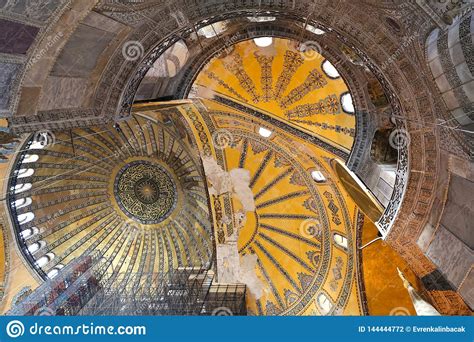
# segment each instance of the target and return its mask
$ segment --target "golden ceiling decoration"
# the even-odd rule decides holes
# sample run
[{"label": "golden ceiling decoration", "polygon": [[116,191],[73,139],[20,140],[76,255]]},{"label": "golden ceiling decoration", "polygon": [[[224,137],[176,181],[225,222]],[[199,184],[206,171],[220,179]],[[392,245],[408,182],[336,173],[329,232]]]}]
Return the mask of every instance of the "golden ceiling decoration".
[{"label": "golden ceiling decoration", "polygon": [[[261,287],[261,295],[255,295],[252,283],[245,277],[237,281],[247,284],[250,294],[247,301],[248,313],[258,315],[310,315],[361,314],[356,272],[354,232],[359,220],[355,204],[337,183],[330,162],[335,156],[333,149],[313,144],[277,125],[269,125],[266,121],[213,101],[195,100],[191,103],[157,109],[154,104],[137,106],[133,117],[114,126],[95,127],[56,134],[56,144],[43,148],[33,145],[25,153],[39,156],[35,162],[18,164],[19,168],[33,168],[35,173],[15,180],[23,184],[30,183],[32,187],[10,198],[10,203],[31,197],[31,203],[23,207],[15,208],[14,217],[32,211],[35,215],[34,219],[26,223],[15,221],[20,243],[35,261],[32,266],[47,274],[82,255],[99,252],[109,263],[110,269],[118,275],[161,273],[183,266],[209,266],[214,260],[218,278],[227,262],[220,260],[222,248],[235,238],[236,267],[242,267],[248,255],[257,261],[247,275]],[[221,194],[210,181],[206,162],[210,157],[226,175],[244,174],[248,175]],[[315,169],[325,177],[317,183],[311,174]],[[22,232],[35,228],[39,229],[29,237],[22,236]],[[237,195],[243,185],[247,190],[245,199]],[[40,265],[36,262],[46,255],[51,257]]]},{"label": "golden ceiling decoration", "polygon": [[355,117],[353,112],[346,112],[343,103],[345,98],[350,92],[344,80],[331,65],[333,74],[322,66],[328,64],[323,56],[316,51],[300,52],[295,41],[273,37],[273,44],[264,48],[258,46],[252,39],[235,44],[232,52],[213,59],[206,65],[196,79],[193,92],[197,97],[212,98],[224,97],[256,109],[326,141],[345,152],[349,152],[352,146],[355,134]]},{"label": "golden ceiling decoration", "polygon": [[[334,181],[335,175],[329,163],[334,156],[331,152],[289,134],[277,126],[269,127],[266,122],[213,101],[205,100],[179,107],[192,129],[202,153],[215,159],[225,172],[249,171],[248,183],[242,182],[237,186],[247,185],[251,192],[254,209],[249,209],[248,199],[242,199],[235,192],[211,197],[215,214],[214,219],[219,260],[219,248],[232,241],[234,234],[238,236],[237,247],[241,262],[246,255],[253,255],[258,257],[254,272],[263,286],[263,295],[258,298],[252,294],[251,284],[247,305],[249,313],[256,315],[309,315],[358,314],[362,312],[357,291],[354,237],[354,228],[358,223],[357,206]],[[316,183],[311,176],[311,170],[320,170],[327,179],[322,183]],[[259,133],[262,126],[272,131],[268,138]]]},{"label": "golden ceiling decoration", "polygon": [[175,207],[177,200],[177,193],[176,186],[170,174],[164,168],[157,164],[143,161],[136,161],[126,165],[121,169],[116,177],[114,191],[118,204],[128,216],[145,224],[159,223],[167,218]]},{"label": "golden ceiling decoration", "polygon": [[[202,266],[210,264],[212,250],[211,229],[205,184],[203,179],[199,157],[181,137],[173,126],[163,124],[160,115],[152,113],[148,116],[138,114],[126,121],[109,126],[75,129],[70,132],[56,132],[55,143],[44,148],[36,143],[25,147],[24,160],[28,161],[28,155],[38,156],[37,162],[28,163],[18,160],[17,169],[32,169],[33,173],[27,177],[14,179],[17,185],[32,184],[31,189],[10,196],[16,228],[22,248],[28,254],[32,264],[45,277],[52,271],[66,265],[80,255],[100,253],[110,265],[110,269],[117,273],[160,273],[182,266]],[[28,222],[22,222],[22,216],[34,213],[34,219]],[[45,254],[50,260],[46,263],[37,263]]]}]

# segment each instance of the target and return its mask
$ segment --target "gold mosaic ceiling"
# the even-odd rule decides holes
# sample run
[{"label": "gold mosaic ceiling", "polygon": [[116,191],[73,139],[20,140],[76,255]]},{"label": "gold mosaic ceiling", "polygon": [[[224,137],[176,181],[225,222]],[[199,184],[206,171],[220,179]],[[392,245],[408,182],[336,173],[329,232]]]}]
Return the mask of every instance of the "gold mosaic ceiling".
[{"label": "gold mosaic ceiling", "polygon": [[[49,277],[80,255],[97,252],[102,253],[115,273],[143,273],[162,272],[182,266],[222,266],[213,252],[212,241],[224,245],[237,235],[237,252],[241,259],[249,255],[257,256],[257,262],[252,271],[262,288],[262,294],[257,296],[250,290],[247,303],[249,314],[268,315],[359,314],[363,312],[358,286],[357,267],[354,258],[354,231],[361,218],[354,203],[338,184],[330,166],[331,159],[351,149],[354,132],[354,115],[344,112],[341,99],[349,90],[341,77],[331,78],[322,66],[325,60],[318,54],[310,58],[300,52],[291,41],[274,38],[272,46],[263,49],[248,41],[237,44],[227,56],[212,60],[197,77],[194,87],[195,95],[207,96],[210,92],[216,101],[195,100],[191,103],[160,108],[159,104],[136,105],[134,117],[113,126],[88,128],[56,133],[56,143],[43,149],[34,144],[26,154],[39,156],[36,162],[20,164],[19,169],[33,169],[34,173],[20,180],[22,184],[30,183],[32,187],[15,195],[17,224],[20,244],[28,249],[32,265]],[[211,184],[199,157],[213,158],[224,173],[241,170],[249,175],[248,184],[253,210],[233,191],[217,196],[209,190]],[[285,127],[297,128],[309,136],[317,136],[324,145],[311,144],[304,136],[290,133]],[[32,221],[20,222],[27,213],[35,213]],[[318,184],[312,176],[314,170],[324,177]],[[263,114],[253,117],[248,110]],[[276,121],[270,125],[265,116]],[[262,134],[262,128],[271,135]]]},{"label": "gold mosaic ceiling", "polygon": [[354,113],[349,113],[345,110],[353,110],[349,104],[350,95],[346,84],[335,68],[319,53],[320,47],[314,42],[302,46],[291,40],[272,37],[272,44],[267,47],[258,47],[254,40],[243,41],[226,50],[207,64],[194,82],[194,93],[199,97],[211,98],[217,96],[229,98],[238,103],[254,108],[306,132],[315,135],[347,153],[351,149],[355,132],[355,120]]},{"label": "gold mosaic ceiling", "polygon": [[[355,204],[338,183],[329,162],[336,156],[331,152],[295,136],[276,126],[271,127],[271,136],[263,137],[260,129],[266,122],[213,101],[198,102],[194,104],[181,107],[180,111],[191,127],[202,153],[215,159],[225,172],[233,175],[238,170],[248,171],[249,178],[234,185],[234,191],[217,196],[211,196],[217,245],[226,245],[236,232],[238,238],[237,247],[241,262],[246,255],[257,255],[257,262],[254,271],[263,288],[263,295],[257,298],[249,285],[248,310],[251,315],[303,315],[358,314],[363,312],[358,290],[357,266],[355,260],[355,231],[362,218]],[[250,189],[254,208],[249,209],[249,199],[239,195],[236,189],[246,185]],[[324,176],[325,180],[318,184],[311,176],[311,171],[319,170]]]},{"label": "gold mosaic ceiling", "polygon": [[[142,273],[163,272],[179,266],[199,266],[209,264],[212,249],[210,224],[206,190],[198,157],[180,137],[173,125],[163,123],[159,114],[147,116],[136,115],[127,121],[112,126],[73,130],[69,132],[55,133],[55,143],[45,147],[35,142],[27,150],[19,164],[20,174],[27,172],[25,177],[15,179],[18,187],[25,190],[13,195],[10,202],[16,203],[17,229],[20,233],[20,241],[36,261],[36,267],[49,276],[82,254],[98,252],[104,255],[113,270],[118,273],[137,272]],[[35,216],[30,222],[28,217],[32,212]],[[41,256],[49,257],[39,263]]]},{"label": "gold mosaic ceiling", "polygon": [[[27,248],[35,261],[33,266],[50,275],[79,255],[98,251],[109,261],[110,269],[119,274],[142,274],[165,271],[184,265],[195,266],[210,265],[212,260],[219,275],[219,253],[212,259],[212,241],[216,241],[218,247],[227,243],[237,234],[236,252],[242,261],[247,255],[257,256],[257,262],[251,272],[261,285],[263,295],[256,297],[250,283],[247,307],[251,315],[297,315],[360,314],[362,310],[358,286],[357,266],[354,259],[354,230],[359,221],[357,208],[335,180],[330,164],[334,153],[274,126],[269,137],[262,136],[258,131],[266,122],[213,101],[195,101],[191,103],[163,109],[137,105],[134,117],[113,127],[96,127],[57,134],[55,144],[42,149],[33,144],[26,154],[39,156],[38,161],[20,164],[21,170],[32,168],[35,172],[17,180],[20,188],[29,183],[32,187],[18,193],[11,200],[19,201],[16,210],[18,231],[25,232],[31,230],[32,234],[19,233],[21,244]],[[249,175],[247,182],[254,208],[248,209],[242,199],[232,190],[217,196],[209,190],[211,183],[205,180],[206,165],[201,165],[200,157],[214,159],[225,173],[239,168]],[[316,169],[325,177],[323,183],[317,183],[310,175]],[[31,212],[36,216],[26,223],[21,215]],[[153,205],[160,202],[160,198],[165,200],[158,211]],[[21,200],[28,198],[33,200],[22,207]],[[219,136],[223,133],[231,139],[223,141]],[[152,212],[145,212],[151,204]]]}]

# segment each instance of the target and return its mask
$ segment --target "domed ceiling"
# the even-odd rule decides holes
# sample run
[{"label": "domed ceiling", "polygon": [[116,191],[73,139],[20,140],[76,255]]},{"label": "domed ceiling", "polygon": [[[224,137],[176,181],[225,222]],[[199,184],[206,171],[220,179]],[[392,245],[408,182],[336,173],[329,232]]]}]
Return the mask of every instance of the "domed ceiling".
[{"label": "domed ceiling", "polygon": [[19,244],[25,258],[42,278],[54,278],[63,267],[82,255],[96,253],[103,256],[111,273],[128,275],[163,274],[182,266],[205,267],[216,271],[216,280],[221,283],[245,283],[248,289],[247,310],[252,315],[354,315],[367,313],[360,271],[357,261],[356,231],[363,225],[364,216],[344,190],[331,167],[333,158],[345,158],[351,150],[355,134],[355,112],[347,85],[334,66],[319,53],[318,44],[303,46],[287,39],[265,37],[266,45],[257,39],[240,42],[209,61],[196,76],[190,97],[211,98],[213,100],[195,99],[166,104],[154,103],[135,104],[133,117],[112,125],[51,133],[52,140],[44,147],[35,135],[28,141],[18,159],[10,187],[10,206]]},{"label": "domed ceiling", "polygon": [[[217,274],[224,278],[230,273],[240,273],[238,280],[248,285],[248,312],[257,315],[303,315],[358,314],[363,312],[354,257],[356,252],[354,240],[356,228],[362,218],[355,204],[340,186],[330,166],[330,161],[336,157],[332,152],[289,133],[276,125],[270,127],[266,121],[213,101],[198,101],[193,105],[183,106],[180,110],[192,128],[202,154],[215,218],[215,225],[217,248]],[[232,248],[238,253],[237,268],[232,263]],[[253,258],[256,262],[247,269],[245,263]],[[222,190],[227,181],[233,183],[230,188]]]},{"label": "domed ceiling", "polygon": [[256,315],[359,314],[363,312],[355,260],[355,229],[361,218],[354,203],[337,183],[329,164],[336,155],[331,151],[293,135],[277,125],[269,126],[266,121],[213,101],[195,100],[187,104],[165,108],[152,104],[136,105],[134,117],[112,126],[77,129],[56,134],[54,142],[45,147],[32,138],[19,158],[11,187],[10,206],[22,252],[32,267],[45,278],[56,276],[62,267],[82,255],[97,252],[109,261],[109,272],[131,274],[164,273],[182,266],[214,267],[219,283],[239,282],[248,286],[247,311]]},{"label": "domed ceiling", "polygon": [[211,232],[206,190],[198,157],[181,138],[172,124],[164,125],[161,116],[153,113],[149,116],[137,115],[125,122],[120,122],[113,126],[76,129],[69,132],[55,133],[55,142],[44,146],[33,138],[25,147],[25,151],[18,160],[16,177],[11,185],[10,204],[16,220],[19,241],[27,257],[40,274],[54,277],[58,270],[82,254],[98,252],[106,258],[115,273],[137,272],[142,273],[164,272],[182,266],[209,266],[212,251]]},{"label": "domed ceiling", "polygon": [[293,40],[265,37],[236,43],[208,62],[196,79],[194,85],[194,94],[200,97],[223,97],[258,110],[328,142],[345,152],[349,152],[352,146],[355,134],[355,120],[352,99],[346,84],[333,65],[320,54],[321,47],[315,42],[299,43]]},{"label": "domed ceiling", "polygon": [[[439,125],[452,120],[427,68],[425,38],[439,33],[441,7],[416,2],[370,1],[330,1],[319,7],[314,0],[257,2],[219,0],[130,2],[129,6],[105,0],[85,6],[81,2],[45,1],[45,6],[20,6],[3,5],[5,25],[22,27],[33,33],[16,48],[5,44],[1,58],[6,81],[0,93],[0,109],[8,118],[8,128],[16,134],[56,128],[54,144],[42,147],[34,136],[19,152],[10,150],[15,163],[5,163],[9,209],[17,238],[5,255],[5,285],[9,300],[20,293],[19,288],[39,285],[29,272],[33,267],[44,280],[55,276],[77,256],[96,252],[104,257],[115,272],[128,273],[163,272],[184,265],[216,265],[224,272],[237,254],[237,266],[246,268],[242,281],[249,287],[248,312],[256,314],[366,314],[358,264],[355,232],[360,228],[362,216],[336,179],[329,165],[333,157],[347,158],[355,137],[355,112],[346,81],[359,105],[357,151],[368,151],[371,130],[387,124],[389,117],[410,134],[409,142],[400,151],[396,190],[382,224],[391,231],[386,241],[406,259],[443,313],[469,313],[456,288],[451,288],[419,238],[441,218],[438,194],[446,172],[444,152],[466,160],[471,151],[454,134],[458,127]],[[129,114],[140,80],[159,55],[178,40],[186,44],[186,55],[167,76],[180,78],[158,83],[165,99],[185,93],[194,81],[192,96],[215,101],[193,100],[172,110],[159,105]],[[372,291],[386,285],[394,298],[386,273],[372,272],[379,277]],[[140,49],[136,55],[128,59],[123,49],[132,42]],[[429,44],[446,53],[446,34],[445,40],[427,39]],[[364,170],[367,153],[350,165],[351,170]],[[340,68],[345,80],[323,56],[347,64]],[[304,39],[303,45],[284,39],[267,36],[279,35]],[[408,35],[414,39],[399,54],[402,37]],[[469,19],[464,21],[460,35],[469,37]],[[450,60],[442,57],[442,68],[454,73]],[[344,48],[351,50],[362,63],[352,63]],[[204,63],[209,51],[225,51]],[[23,256],[10,263],[8,252],[16,258],[19,246]],[[99,126],[115,120],[127,119],[113,126]],[[225,31],[215,30],[219,23],[227,25]],[[459,89],[457,76],[448,80]],[[14,42],[16,29],[8,35]],[[383,298],[376,291],[371,298]],[[239,41],[258,36],[255,40]]]}]

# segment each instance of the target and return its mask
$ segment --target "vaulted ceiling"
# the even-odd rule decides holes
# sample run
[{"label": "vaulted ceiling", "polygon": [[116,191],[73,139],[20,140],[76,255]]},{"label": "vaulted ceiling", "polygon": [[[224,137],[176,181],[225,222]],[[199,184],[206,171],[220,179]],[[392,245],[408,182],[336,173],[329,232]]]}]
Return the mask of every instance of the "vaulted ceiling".
[{"label": "vaulted ceiling", "polygon": [[[31,189],[22,188],[22,197],[33,201],[18,212],[22,219],[29,220],[27,212],[34,212],[29,239],[20,247],[45,248],[49,254],[45,264],[25,258],[43,276],[87,250],[105,252],[116,270],[165,270],[172,266],[209,263],[213,256],[210,240],[223,234],[216,229],[213,236],[206,189],[209,185],[201,161],[203,151],[211,153],[224,173],[240,167],[250,172],[250,188],[255,198],[254,214],[248,213],[239,242],[239,252],[259,255],[258,274],[271,291],[248,304],[255,314],[332,312],[361,313],[364,309],[357,302],[356,276],[350,268],[352,250],[342,251],[328,242],[330,231],[344,233],[349,246],[358,222],[355,205],[335,183],[327,159],[340,158],[362,179],[369,183],[371,174],[370,144],[377,128],[400,128],[409,134],[411,144],[400,150],[395,191],[378,226],[388,242],[407,261],[417,276],[430,286],[430,297],[446,312],[466,312],[461,298],[437,274],[437,265],[427,258],[418,242],[433,211],[438,209],[440,187],[444,187],[442,149],[461,159],[469,159],[470,142],[452,127],[440,127],[438,122],[453,122],[425,63],[425,41],[431,31],[449,23],[455,11],[446,3],[362,0],[242,1],[215,0],[197,1],[55,1],[27,2],[16,0],[0,3],[0,113],[8,119],[2,132],[2,153],[11,153],[0,168],[8,181],[20,145],[33,138],[27,134],[45,130],[56,134],[56,144],[27,151],[39,157],[32,175],[27,166],[23,183],[33,184]],[[325,237],[310,244],[294,235],[295,222],[311,214],[312,203],[307,203],[308,192],[316,199],[317,215],[328,218]],[[134,102],[138,99],[150,100],[155,96],[168,100],[199,96],[215,100],[167,110],[160,107],[143,110]],[[308,171],[310,162],[329,178],[321,197],[317,186],[299,175]],[[192,110],[219,133],[193,131],[190,114]],[[218,151],[200,146],[200,136],[216,143],[228,142],[228,131],[232,132],[233,143]],[[289,209],[297,215],[281,228],[272,216]],[[322,258],[329,249],[335,251],[320,273],[315,257],[319,249]],[[285,273],[271,257],[285,258],[296,272]],[[162,57],[167,66],[148,80],[153,66]],[[270,48],[255,45],[254,38],[274,37]],[[24,262],[15,253],[4,256],[11,267]],[[140,210],[151,202],[159,210],[151,216]],[[223,208],[240,212],[242,203],[232,201]],[[279,134],[263,139],[256,126]],[[35,274],[20,269],[21,277],[34,283]],[[310,143],[315,160],[304,156],[306,143]],[[300,49],[305,42],[314,47],[309,57]],[[14,239],[5,232],[4,241],[15,251]],[[285,184],[285,190],[276,190],[268,184]],[[285,245],[295,246],[294,254],[285,253]],[[11,182],[4,182],[3,193],[11,191]],[[164,202],[157,192],[173,194]],[[186,58],[176,58],[177,50],[186,51]],[[300,281],[308,275],[313,278],[311,285]],[[348,93],[352,98],[352,107],[342,97]],[[287,151],[288,146],[301,146],[302,150]],[[318,297],[323,291],[328,296],[318,304]],[[187,125],[175,118],[178,114],[187,119]],[[295,162],[292,153],[303,154]],[[328,65],[336,66],[336,76]],[[184,247],[192,240],[192,249]],[[325,274],[324,282],[316,275]]]}]

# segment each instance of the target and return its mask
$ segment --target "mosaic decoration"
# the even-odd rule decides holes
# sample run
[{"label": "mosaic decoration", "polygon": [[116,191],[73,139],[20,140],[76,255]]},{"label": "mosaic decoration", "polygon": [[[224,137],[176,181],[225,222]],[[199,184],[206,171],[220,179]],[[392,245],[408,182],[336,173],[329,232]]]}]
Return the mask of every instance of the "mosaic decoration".
[{"label": "mosaic decoration", "polygon": [[[238,249],[241,256],[252,254],[257,256],[256,274],[265,285],[265,295],[260,299],[248,298],[248,311],[256,315],[296,315],[320,313],[314,306],[315,299],[322,290],[331,297],[332,307],[328,314],[342,312],[347,305],[355,280],[353,271],[354,267],[351,214],[355,209],[354,204],[344,197],[335,185],[324,185],[324,190],[320,189],[312,179],[300,157],[301,150],[292,147],[302,143],[278,129],[274,138],[267,139],[260,136],[255,128],[259,126],[260,120],[249,124],[249,114],[221,110],[224,106],[215,101],[204,101],[204,105],[188,106],[185,113],[204,147],[227,172],[240,167],[250,172],[249,184],[255,203],[255,212],[246,212],[245,218],[237,228],[239,232]],[[232,134],[234,144],[215,150],[210,145],[212,132],[225,128]],[[348,251],[336,249],[331,242],[333,229],[348,237]],[[222,217],[226,206],[214,198],[215,217]],[[226,227],[219,227],[216,233],[217,243],[226,242]],[[322,222],[322,228],[313,233],[304,227],[312,222]],[[234,196],[231,197],[231,212],[242,212]],[[327,205],[325,193],[331,194],[331,205]],[[309,158],[310,164],[314,166],[315,161]],[[195,107],[205,109],[196,111]],[[324,166],[316,162],[319,168]]]},{"label": "mosaic decoration", "polygon": [[317,114],[337,114],[341,113],[341,107],[338,99],[336,95],[332,94],[324,99],[317,102],[318,103],[301,105],[297,106],[293,109],[286,112],[286,115],[289,120],[296,118],[301,118],[310,117]]},{"label": "mosaic decoration", "polygon": [[304,98],[308,94],[312,91],[323,87],[328,83],[325,77],[322,73],[316,70],[312,70],[309,74],[303,83],[297,87],[292,90],[284,99],[280,101],[280,106],[285,109],[291,105]]},{"label": "mosaic decoration", "polygon": [[237,79],[238,79],[240,84],[251,97],[251,98],[254,103],[258,103],[260,101],[260,97],[257,92],[255,85],[251,77],[247,73],[243,67],[243,61],[240,55],[237,54],[232,56],[232,61],[225,61],[224,64],[225,68],[230,72],[234,74]]},{"label": "mosaic decoration", "polygon": [[355,117],[342,111],[340,100],[341,94],[345,94],[348,90],[343,78],[332,79],[323,72],[321,65],[324,58],[320,54],[312,58],[308,58],[295,47],[295,43],[291,40],[279,38],[273,38],[273,44],[267,48],[259,48],[252,40],[244,41],[236,44],[231,52],[225,56],[217,55],[208,61],[193,83],[198,96],[206,98],[211,94],[213,99],[222,99],[228,103],[232,102],[245,106],[283,122],[291,125],[316,137],[321,137],[343,153],[349,153],[353,144],[355,129]]},{"label": "mosaic decoration", "polygon": [[[166,113],[146,112],[114,125],[74,129],[70,132],[55,132],[56,144],[41,148],[28,142],[22,148],[23,153],[19,160],[27,153],[37,155],[38,161],[29,165],[34,171],[32,176],[19,179],[12,177],[11,182],[27,182],[32,184],[32,188],[19,194],[10,194],[9,201],[15,228],[19,235],[21,230],[38,227],[39,231],[27,240],[18,239],[30,265],[44,280],[49,272],[59,265],[66,266],[80,255],[98,253],[104,256],[114,272],[129,274],[133,271],[145,274],[165,271],[182,266],[198,267],[210,265],[212,252],[212,229],[208,207],[208,199],[199,157],[184,142],[193,138],[186,139],[169,124],[161,122],[161,115]],[[33,256],[25,254],[29,245],[40,242],[45,245],[40,254],[53,253],[55,257],[45,265],[38,267]],[[35,215],[33,220],[20,226],[16,219],[18,215],[32,211]],[[12,203],[21,198],[34,198],[31,204],[17,209]],[[15,168],[25,167],[18,163]]]},{"label": "mosaic decoration", "polygon": [[260,65],[262,71],[261,76],[262,92],[263,90],[262,100],[265,102],[270,102],[273,98],[273,85],[272,64],[275,57],[267,56],[261,56],[255,53],[255,57]]},{"label": "mosaic decoration", "polygon": [[208,78],[212,80],[217,82],[218,84],[224,88],[236,98],[237,98],[245,103],[248,102],[248,101],[233,88],[230,86],[225,82],[218,77],[215,73],[207,71],[204,71],[204,72]]},{"label": "mosaic decoration", "polygon": [[115,185],[115,194],[119,205],[129,217],[137,220],[142,223],[147,224],[158,223],[167,218],[175,207],[177,202],[177,193],[176,186],[171,176],[163,167],[146,162],[134,162],[125,166],[119,173],[116,178]]},{"label": "mosaic decoration", "polygon": [[299,67],[304,63],[304,59],[299,53],[292,51],[287,50],[285,53],[284,60],[283,70],[278,79],[276,85],[275,98],[280,98],[283,94],[287,88],[294,74]]},{"label": "mosaic decoration", "polygon": [[341,221],[338,214],[339,209],[333,198],[333,196],[330,192],[326,191],[323,193],[324,197],[328,200],[328,207],[331,212],[332,216],[332,220],[336,225],[340,225],[341,223]]}]

